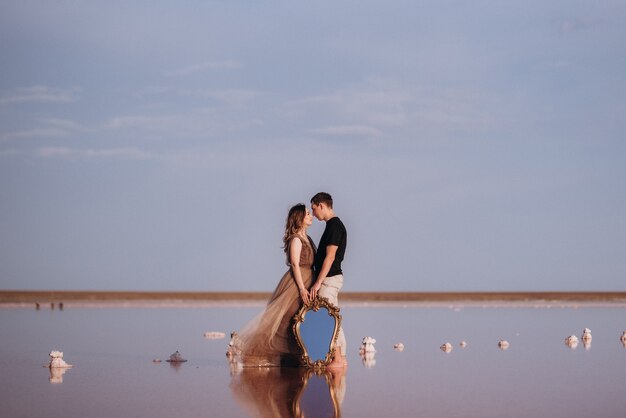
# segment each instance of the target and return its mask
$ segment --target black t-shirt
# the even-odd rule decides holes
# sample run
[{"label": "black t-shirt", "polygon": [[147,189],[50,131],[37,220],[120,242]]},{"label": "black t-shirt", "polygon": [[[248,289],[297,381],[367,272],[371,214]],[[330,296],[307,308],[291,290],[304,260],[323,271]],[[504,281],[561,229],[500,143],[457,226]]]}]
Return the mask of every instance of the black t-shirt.
[{"label": "black t-shirt", "polygon": [[335,258],[327,275],[327,277],[342,274],[341,263],[343,261],[347,242],[347,232],[345,226],[338,217],[334,217],[329,220],[326,223],[325,229],[323,233],[315,256],[314,265],[316,273],[319,273],[322,267],[326,254],[326,247],[329,245],[334,245],[338,246]]}]

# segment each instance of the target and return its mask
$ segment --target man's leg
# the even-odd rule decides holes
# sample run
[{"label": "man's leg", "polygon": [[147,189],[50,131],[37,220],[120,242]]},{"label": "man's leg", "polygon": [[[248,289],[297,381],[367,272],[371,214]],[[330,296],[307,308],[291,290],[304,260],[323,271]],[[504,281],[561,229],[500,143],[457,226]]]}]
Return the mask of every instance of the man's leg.
[{"label": "man's leg", "polygon": [[[339,308],[338,298],[338,294],[343,285],[343,275],[337,275],[335,276],[327,277],[324,281],[318,293],[319,296],[326,298],[329,302]],[[347,352],[346,347],[346,340],[342,327],[340,327],[338,333],[337,341],[335,346],[339,351],[342,357],[345,357]]]}]

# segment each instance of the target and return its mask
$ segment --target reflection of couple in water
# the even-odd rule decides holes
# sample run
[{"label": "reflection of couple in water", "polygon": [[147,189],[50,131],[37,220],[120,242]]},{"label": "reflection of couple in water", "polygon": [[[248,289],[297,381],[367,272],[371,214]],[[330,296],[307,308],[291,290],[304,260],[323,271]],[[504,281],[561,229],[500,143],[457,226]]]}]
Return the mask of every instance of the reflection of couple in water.
[{"label": "reflection of couple in water", "polygon": [[252,416],[267,418],[288,418],[340,417],[342,404],[345,396],[345,368],[334,368],[322,371],[303,368],[287,367],[248,367],[240,370],[233,376],[230,386],[234,397],[238,404]]},{"label": "reflection of couple in water", "polygon": [[[332,304],[338,307],[338,294],[343,284],[341,265],[345,251],[347,239],[346,229],[341,221],[334,213],[332,197],[327,193],[320,192],[311,198],[311,212],[302,204],[297,204],[290,209],[287,217],[283,242],[289,268],[278,284],[264,311],[244,327],[233,342],[235,355],[244,367],[283,366],[300,366],[302,353],[297,343],[293,331],[293,318],[300,307],[319,296],[327,299]],[[338,334],[332,362],[327,366],[332,369],[343,368],[347,365],[346,356],[346,343],[343,331],[340,327]],[[307,229],[312,223],[312,216],[327,223],[317,248],[307,233]]]}]

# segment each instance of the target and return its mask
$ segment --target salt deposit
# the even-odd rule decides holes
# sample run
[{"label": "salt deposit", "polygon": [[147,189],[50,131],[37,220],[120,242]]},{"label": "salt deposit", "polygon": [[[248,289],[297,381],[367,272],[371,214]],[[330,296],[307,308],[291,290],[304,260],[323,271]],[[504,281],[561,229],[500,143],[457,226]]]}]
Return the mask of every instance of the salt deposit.
[{"label": "salt deposit", "polygon": [[186,362],[187,360],[183,358],[179,351],[177,349],[177,351],[170,355],[169,359],[165,361],[175,363]]},{"label": "salt deposit", "polygon": [[440,349],[446,353],[447,353],[451,352],[453,348],[451,343],[447,342],[440,346]]},{"label": "salt deposit", "polygon": [[49,355],[51,359],[50,360],[48,367],[53,368],[69,368],[74,367],[70,364],[66,363],[63,359],[63,352],[56,350],[52,350]]},{"label": "salt deposit", "polygon": [[239,341],[238,334],[236,331],[232,331],[234,332],[231,332],[231,338],[228,345],[226,355],[229,360],[234,361],[241,353],[241,351]]},{"label": "salt deposit", "polygon": [[359,350],[362,353],[371,353],[376,352],[374,345],[376,341],[373,337],[369,336],[367,336],[363,338],[361,346]]},{"label": "salt deposit", "polygon": [[212,331],[208,331],[204,333],[204,338],[211,339],[221,339],[225,338],[225,333],[223,332]]},{"label": "salt deposit", "polygon": [[574,335],[569,335],[565,340],[565,345],[566,345],[571,348],[574,349],[578,346],[579,341],[577,337]]}]

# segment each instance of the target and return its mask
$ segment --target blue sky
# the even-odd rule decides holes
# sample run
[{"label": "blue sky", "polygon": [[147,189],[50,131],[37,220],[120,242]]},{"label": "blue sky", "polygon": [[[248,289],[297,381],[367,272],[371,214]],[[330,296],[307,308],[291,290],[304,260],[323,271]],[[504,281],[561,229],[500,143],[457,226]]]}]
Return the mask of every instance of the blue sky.
[{"label": "blue sky", "polygon": [[[26,289],[270,291],[286,268],[280,242],[287,208],[323,190],[333,194],[336,211],[348,228],[349,242],[344,268],[347,291],[626,290],[626,25],[626,6],[618,1],[341,1],[6,1],[0,7],[0,289]],[[309,232],[318,241],[324,226],[316,222]]]}]

